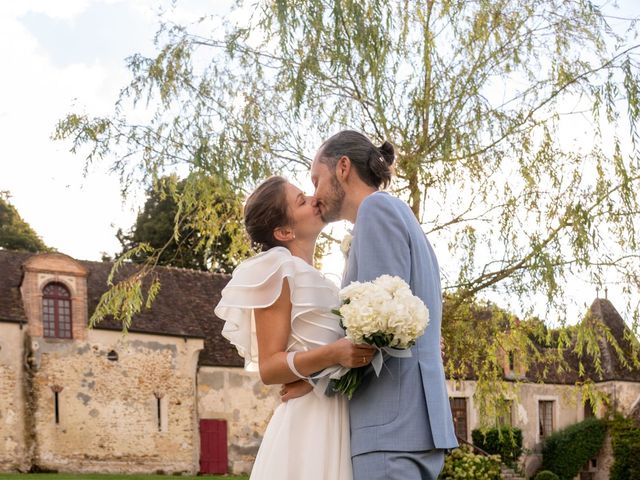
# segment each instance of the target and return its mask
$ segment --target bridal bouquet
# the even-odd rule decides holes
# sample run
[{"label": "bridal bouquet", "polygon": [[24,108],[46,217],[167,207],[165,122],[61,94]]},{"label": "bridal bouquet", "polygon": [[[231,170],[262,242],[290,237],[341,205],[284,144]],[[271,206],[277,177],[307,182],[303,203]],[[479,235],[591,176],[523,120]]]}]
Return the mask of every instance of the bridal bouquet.
[{"label": "bridal bouquet", "polygon": [[[372,362],[375,373],[379,375],[383,362],[382,352],[395,357],[410,357],[411,353],[409,349],[424,332],[429,321],[429,311],[420,298],[414,296],[406,282],[397,276],[383,275],[371,282],[355,282],[340,290],[341,307],[332,312],[340,317],[341,326],[345,329],[347,338],[356,343],[365,343],[376,346],[379,350]],[[353,368],[340,378],[331,381],[332,390],[345,394],[350,399],[361,382],[367,367]]]}]

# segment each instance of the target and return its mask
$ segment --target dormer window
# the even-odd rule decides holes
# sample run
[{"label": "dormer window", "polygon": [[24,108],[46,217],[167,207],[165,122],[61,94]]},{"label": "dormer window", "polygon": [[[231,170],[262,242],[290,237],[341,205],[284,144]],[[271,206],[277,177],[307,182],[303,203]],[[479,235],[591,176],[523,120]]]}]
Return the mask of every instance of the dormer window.
[{"label": "dormer window", "polygon": [[44,337],[52,338],[71,339],[72,335],[71,312],[71,296],[69,291],[62,283],[49,283],[43,290],[42,308],[43,314],[43,331]]}]

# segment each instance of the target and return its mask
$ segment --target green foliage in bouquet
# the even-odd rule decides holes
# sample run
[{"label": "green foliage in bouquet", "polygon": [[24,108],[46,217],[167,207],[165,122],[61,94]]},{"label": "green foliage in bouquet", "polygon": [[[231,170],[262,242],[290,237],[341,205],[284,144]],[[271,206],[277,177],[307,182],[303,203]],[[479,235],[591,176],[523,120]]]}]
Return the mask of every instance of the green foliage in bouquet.
[{"label": "green foliage in bouquet", "polygon": [[543,470],[536,474],[536,475],[533,480],[560,480],[558,476],[559,475],[557,475],[551,471],[547,470]]},{"label": "green foliage in bouquet", "polygon": [[595,418],[590,418],[554,433],[545,440],[543,448],[543,468],[555,472],[563,480],[571,480],[579,473],[584,464],[596,455],[602,447],[606,432],[606,423],[602,420]]},{"label": "green foliage in bouquet", "polygon": [[478,429],[473,430],[472,437],[474,445],[491,454],[495,454],[499,455],[504,463],[511,466],[515,464],[522,452],[522,430],[514,427],[504,426],[503,427],[484,430]]},{"label": "green foliage in bouquet", "polygon": [[438,480],[498,480],[501,478],[500,473],[500,457],[497,455],[486,456],[474,454],[469,447],[464,446],[454,450],[450,454],[446,456],[444,466]]},{"label": "green foliage in bouquet", "polygon": [[[350,370],[349,375],[345,375],[341,378],[332,380],[329,387],[332,392],[344,394],[346,396],[350,399],[352,398],[353,394],[360,384],[368,366],[356,368]],[[341,314],[339,309],[333,309],[331,312],[340,318],[339,323],[341,327],[346,330],[342,320]],[[343,304],[347,304],[350,303],[350,299],[345,299]]]},{"label": "green foliage in bouquet", "polygon": [[356,390],[361,383],[368,366],[351,369],[347,374],[338,379],[335,379],[330,382],[330,389],[335,393],[339,393],[344,395],[351,399]]},{"label": "green foliage in bouquet", "polygon": [[614,462],[610,471],[610,476],[611,480],[625,480],[640,479],[640,425],[632,419],[624,417],[618,413],[609,423],[610,428]]}]

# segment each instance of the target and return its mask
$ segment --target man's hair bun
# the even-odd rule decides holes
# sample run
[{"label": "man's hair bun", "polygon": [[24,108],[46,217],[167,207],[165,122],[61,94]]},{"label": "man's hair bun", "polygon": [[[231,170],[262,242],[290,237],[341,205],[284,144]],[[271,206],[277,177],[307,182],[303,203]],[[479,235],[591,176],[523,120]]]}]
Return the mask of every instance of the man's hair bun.
[{"label": "man's hair bun", "polygon": [[378,148],[387,165],[391,166],[395,160],[395,151],[393,146],[390,142],[386,141]]}]

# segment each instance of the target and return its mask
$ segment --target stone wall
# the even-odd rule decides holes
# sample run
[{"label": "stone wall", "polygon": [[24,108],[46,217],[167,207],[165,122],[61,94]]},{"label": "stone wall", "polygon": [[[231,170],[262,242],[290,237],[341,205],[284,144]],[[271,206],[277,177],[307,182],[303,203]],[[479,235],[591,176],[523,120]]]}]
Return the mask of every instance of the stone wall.
[{"label": "stone wall", "polygon": [[[150,335],[130,334],[124,339],[120,332],[88,330],[86,341],[70,341],[32,337],[30,343],[32,354],[30,372],[32,388],[30,401],[34,412],[34,465],[40,468],[72,472],[110,472],[131,473],[136,472],[197,473],[199,445],[196,414],[195,381],[198,354],[203,346],[202,340]],[[55,414],[55,392],[58,392],[58,423]],[[158,397],[160,402],[160,418],[158,418]]]},{"label": "stone wall", "polygon": [[[513,411],[512,416],[513,425],[523,429],[523,443],[525,448],[539,451],[540,443],[538,424],[538,402],[542,400],[550,400],[555,402],[554,409],[554,431],[561,429],[584,419],[584,412],[578,389],[570,385],[561,385],[530,383],[513,383],[507,397],[512,400]],[[466,381],[458,382],[448,381],[448,392],[450,397],[467,397],[468,410],[469,436],[473,429],[479,428],[481,424],[479,413],[474,403],[475,381]]]},{"label": "stone wall", "polygon": [[24,336],[24,330],[19,324],[0,321],[0,471],[9,471],[16,470],[25,471],[29,469],[28,448],[25,436],[25,407],[23,386]]},{"label": "stone wall", "polygon": [[236,474],[249,473],[264,432],[274,410],[280,402],[278,392],[279,386],[264,386],[257,373],[250,373],[241,368],[209,367],[201,367],[198,374],[198,410],[200,419],[225,419],[228,425],[228,450],[230,472]]},{"label": "stone wall", "polygon": [[[539,417],[538,402],[542,400],[555,401],[553,423],[555,432],[584,419],[584,411],[579,392],[576,388],[570,385],[563,385],[528,383],[510,383],[511,390],[506,397],[512,400],[512,424],[523,431],[523,447],[528,453],[520,457],[525,471],[529,476],[536,471],[541,464],[541,440],[539,434]],[[469,438],[472,430],[480,427],[482,422],[474,402],[473,396],[477,382],[471,381],[458,382],[448,381],[448,391],[450,397],[467,397],[468,413],[467,411]]]},{"label": "stone wall", "polygon": [[[598,385],[598,388],[607,393],[611,402],[619,412],[628,417],[634,408],[640,401],[640,384],[635,382],[607,382]],[[593,480],[608,480],[610,470],[613,465],[614,461],[613,451],[611,441],[611,435],[607,432],[604,445],[597,458],[597,463]]]},{"label": "stone wall", "polygon": [[640,402],[640,383],[636,382],[630,382],[616,381],[614,382],[605,382],[597,385],[599,389],[607,393],[613,406],[619,411],[626,416],[631,415],[633,408],[637,406]]}]

